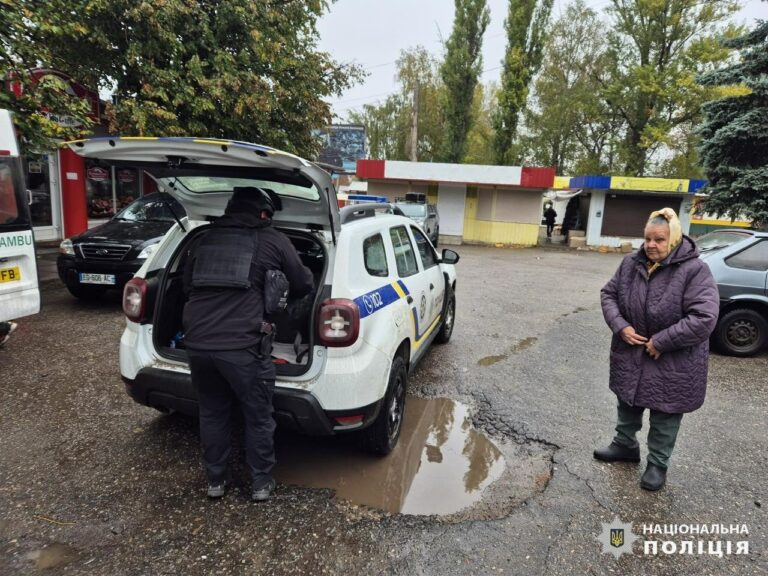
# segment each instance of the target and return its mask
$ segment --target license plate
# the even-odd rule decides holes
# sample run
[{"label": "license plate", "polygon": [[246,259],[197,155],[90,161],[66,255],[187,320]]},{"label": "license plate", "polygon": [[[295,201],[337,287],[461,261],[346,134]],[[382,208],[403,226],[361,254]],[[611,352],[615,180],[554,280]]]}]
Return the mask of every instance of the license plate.
[{"label": "license plate", "polygon": [[85,273],[79,273],[79,280],[81,284],[89,284],[112,285],[116,285],[116,279],[115,275],[107,274]]},{"label": "license plate", "polygon": [[21,279],[20,269],[17,265],[17,267],[5,268],[0,268],[0,283],[20,281]]}]

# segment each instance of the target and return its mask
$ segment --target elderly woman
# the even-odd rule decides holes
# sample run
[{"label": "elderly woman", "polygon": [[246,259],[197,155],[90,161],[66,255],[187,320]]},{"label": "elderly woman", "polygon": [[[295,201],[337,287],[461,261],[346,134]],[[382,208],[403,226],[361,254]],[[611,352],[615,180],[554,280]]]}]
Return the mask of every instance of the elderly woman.
[{"label": "elderly woman", "polygon": [[717,286],[707,265],[699,259],[695,242],[682,234],[679,219],[671,207],[652,213],[646,225],[644,243],[637,253],[628,255],[622,262],[614,276],[601,291],[601,303],[605,320],[612,331],[609,386],[618,398],[618,414],[615,437],[609,447],[593,451],[595,459],[609,462],[640,462],[640,453],[636,434],[641,428],[644,409],[650,409],[650,429],[648,435],[648,463],[640,483],[645,490],[657,490],[664,487],[669,460],[674,447],[683,414],[697,410],[704,402],[708,368],[708,339],[717,322],[719,303]]}]

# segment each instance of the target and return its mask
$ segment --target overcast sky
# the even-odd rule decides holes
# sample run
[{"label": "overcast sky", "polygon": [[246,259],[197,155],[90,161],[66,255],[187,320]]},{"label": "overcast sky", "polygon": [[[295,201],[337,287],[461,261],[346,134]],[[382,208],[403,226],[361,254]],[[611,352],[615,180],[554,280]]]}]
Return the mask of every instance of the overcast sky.
[{"label": "overcast sky", "polygon": [[[360,63],[370,73],[364,82],[346,91],[340,98],[332,100],[334,112],[343,120],[348,110],[360,107],[364,104],[380,102],[395,90],[395,61],[403,50],[420,44],[437,56],[441,55],[443,39],[447,39],[451,32],[455,0],[337,0],[319,23],[320,48],[328,52],[338,61]],[[503,23],[507,10],[508,0],[487,0],[492,16],[484,37],[482,82],[499,79],[505,45]],[[768,3],[757,0],[742,0],[743,8],[735,20],[752,24],[756,18],[768,19]],[[587,5],[601,12],[608,4],[610,0],[586,0]],[[553,19],[558,17],[568,0],[554,0]]]}]

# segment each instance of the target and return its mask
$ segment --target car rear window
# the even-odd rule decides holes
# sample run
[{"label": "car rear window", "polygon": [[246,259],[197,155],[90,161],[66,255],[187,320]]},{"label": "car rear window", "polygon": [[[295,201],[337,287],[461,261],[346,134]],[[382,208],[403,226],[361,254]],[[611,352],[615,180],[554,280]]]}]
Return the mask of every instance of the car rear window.
[{"label": "car rear window", "polygon": [[232,192],[235,187],[254,187],[270,189],[279,195],[313,201],[320,201],[320,192],[316,186],[303,186],[296,184],[255,179],[214,175],[208,176],[200,176],[182,176],[167,179],[169,186],[172,180],[176,184],[180,184],[192,192],[201,193],[207,193]]},{"label": "car rear window", "polygon": [[426,212],[426,205],[420,204],[398,203],[397,206],[407,217],[423,217]]},{"label": "car rear window", "polygon": [[751,270],[762,271],[768,270],[768,240],[764,240],[758,242],[734,255],[725,260],[726,264],[732,267]]},{"label": "car rear window", "polygon": [[23,181],[21,177],[21,170],[18,159],[14,157],[0,157],[0,227],[28,224],[27,212],[24,204],[27,200]]},{"label": "car rear window", "polygon": [[382,235],[378,234],[365,239],[363,245],[364,259],[366,270],[370,275],[378,277],[385,277],[389,276],[385,247]]},{"label": "car rear window", "polygon": [[715,231],[701,236],[696,240],[696,244],[700,252],[704,252],[721,249],[729,246],[753,235],[747,231],[740,231],[730,230],[728,231]]}]

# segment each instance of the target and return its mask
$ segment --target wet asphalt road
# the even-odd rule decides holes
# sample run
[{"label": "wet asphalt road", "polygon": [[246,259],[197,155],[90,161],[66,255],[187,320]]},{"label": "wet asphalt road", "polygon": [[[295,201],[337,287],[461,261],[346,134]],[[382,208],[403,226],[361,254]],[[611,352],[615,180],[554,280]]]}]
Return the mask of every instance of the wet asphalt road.
[{"label": "wet asphalt road", "polygon": [[[649,494],[638,487],[642,466],[600,464],[591,458],[592,449],[611,440],[615,399],[607,388],[608,331],[600,313],[598,291],[618,265],[620,255],[551,250],[460,247],[457,323],[451,344],[433,349],[411,379],[411,392],[424,397],[446,397],[468,404],[475,424],[516,459],[507,460],[524,471],[545,468],[527,483],[506,482],[501,490],[489,490],[489,501],[467,514],[446,518],[386,514],[340,501],[331,491],[282,485],[270,504],[254,505],[237,488],[222,501],[209,503],[204,497],[194,422],[135,405],[123,391],[118,371],[117,344],[124,323],[117,295],[94,305],[77,302],[55,281],[45,283],[43,313],[24,320],[5,349],[0,350],[0,574],[380,574],[767,574],[765,505],[768,440],[765,415],[768,402],[768,352],[747,360],[712,355],[708,396],[703,409],[685,417],[664,491]],[[643,524],[746,524],[750,534],[722,538],[749,541],[750,555],[664,554],[644,556],[641,542],[618,560],[603,552],[597,537],[615,515],[641,533]],[[680,542],[697,538],[657,536]]]}]

